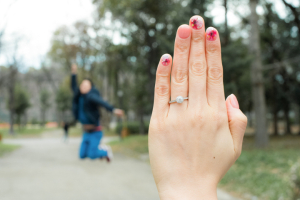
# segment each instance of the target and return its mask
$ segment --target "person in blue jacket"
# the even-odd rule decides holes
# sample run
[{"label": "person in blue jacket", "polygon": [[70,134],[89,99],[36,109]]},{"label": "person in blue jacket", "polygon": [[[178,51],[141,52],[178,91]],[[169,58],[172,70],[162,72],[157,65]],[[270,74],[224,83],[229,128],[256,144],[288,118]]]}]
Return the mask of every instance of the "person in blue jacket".
[{"label": "person in blue jacket", "polygon": [[103,135],[102,129],[100,123],[100,114],[99,107],[102,107],[118,116],[123,116],[124,113],[123,110],[115,108],[107,102],[103,100],[98,90],[94,87],[93,82],[89,79],[84,79],[78,88],[77,83],[77,64],[72,65],[71,85],[73,93],[73,97],[72,108],[74,116],[76,120],[80,121],[83,126],[83,131],[84,131],[79,153],[79,157],[82,159],[88,157],[91,159],[102,158],[106,158],[108,162],[112,159],[113,155],[110,147],[102,145],[102,148],[98,148]]}]

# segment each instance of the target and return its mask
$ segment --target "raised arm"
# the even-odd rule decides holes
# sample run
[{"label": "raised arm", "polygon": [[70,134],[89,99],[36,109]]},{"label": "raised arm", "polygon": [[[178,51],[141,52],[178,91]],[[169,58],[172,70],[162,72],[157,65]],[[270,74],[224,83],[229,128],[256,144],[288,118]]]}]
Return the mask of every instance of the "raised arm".
[{"label": "raised arm", "polygon": [[72,64],[71,73],[71,87],[73,92],[75,92],[75,91],[77,88],[77,66],[76,64]]}]

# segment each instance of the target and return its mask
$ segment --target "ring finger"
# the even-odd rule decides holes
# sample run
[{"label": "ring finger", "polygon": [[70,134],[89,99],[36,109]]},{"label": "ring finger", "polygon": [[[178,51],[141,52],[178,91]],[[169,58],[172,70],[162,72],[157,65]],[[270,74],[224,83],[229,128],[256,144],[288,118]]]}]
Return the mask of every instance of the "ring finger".
[{"label": "ring finger", "polygon": [[[189,57],[190,44],[191,34],[191,28],[187,25],[181,25],[178,29],[175,41],[174,53],[171,80],[171,100],[175,100],[177,96],[187,97],[188,95],[188,75],[189,71],[188,67]],[[181,107],[181,105],[177,103],[176,104],[172,104],[177,107]],[[181,104],[187,105],[186,102],[188,101],[185,101]]]}]

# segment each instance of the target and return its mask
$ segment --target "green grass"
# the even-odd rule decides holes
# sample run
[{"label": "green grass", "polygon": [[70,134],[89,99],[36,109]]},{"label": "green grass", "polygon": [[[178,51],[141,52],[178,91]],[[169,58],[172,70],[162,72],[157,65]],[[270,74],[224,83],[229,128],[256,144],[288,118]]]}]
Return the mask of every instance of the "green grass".
[{"label": "green grass", "polygon": [[285,200],[290,200],[292,196],[291,181],[291,166],[296,163],[300,156],[300,136],[289,136],[285,137],[273,137],[268,148],[261,150],[253,148],[253,138],[245,138],[243,150],[242,154],[233,166],[224,177],[219,185],[228,191],[233,191],[238,194],[243,194],[247,193],[258,197],[265,200],[276,200],[280,199]]},{"label": "green grass", "polygon": [[[265,149],[254,149],[254,142],[252,137],[246,137],[244,140],[243,151],[241,156],[228,172],[219,184],[220,187],[238,196],[242,197],[246,194],[254,195],[264,200],[276,200],[280,199],[284,200],[288,200],[292,199],[291,178],[291,166],[297,162],[300,158],[300,136],[285,136],[283,137],[272,137],[269,147]],[[136,157],[140,154],[148,153],[148,140],[147,136],[136,135],[125,138],[123,141],[115,141],[110,143],[114,151],[124,153],[124,154]]]},{"label": "green grass", "polygon": [[37,136],[46,131],[49,131],[57,129],[55,128],[48,128],[42,127],[32,128],[28,128],[24,127],[26,128],[20,128],[22,129],[16,128],[13,130],[15,131],[14,135],[10,135],[9,133],[9,129],[0,129],[0,134],[2,134],[2,136],[7,138],[16,137],[33,137]]},{"label": "green grass", "polygon": [[0,142],[0,157],[7,153],[11,152],[15,150],[21,146],[18,145],[4,144]]},{"label": "green grass", "polygon": [[113,141],[109,144],[111,145],[114,152],[116,152],[123,153],[127,155],[136,157],[142,154],[147,154],[148,152],[148,139],[147,135],[143,136],[144,135],[135,135],[133,136],[127,137],[122,140],[119,140]]}]

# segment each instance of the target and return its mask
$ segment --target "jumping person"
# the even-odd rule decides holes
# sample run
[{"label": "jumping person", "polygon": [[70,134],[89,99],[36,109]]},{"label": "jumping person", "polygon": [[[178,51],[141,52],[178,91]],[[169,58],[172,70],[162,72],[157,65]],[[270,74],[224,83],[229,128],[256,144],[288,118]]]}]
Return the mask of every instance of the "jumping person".
[{"label": "jumping person", "polygon": [[108,162],[112,159],[113,155],[110,147],[106,146],[100,149],[98,147],[102,138],[103,134],[102,129],[100,125],[100,116],[99,107],[102,107],[118,116],[123,116],[123,110],[115,108],[107,102],[103,100],[98,90],[94,86],[90,79],[84,79],[78,89],[77,82],[77,64],[72,64],[71,86],[74,94],[73,99],[73,104],[72,108],[75,119],[80,121],[83,126],[83,131],[84,131],[79,153],[79,157],[82,159],[88,157],[91,159],[102,158],[106,158]]}]

